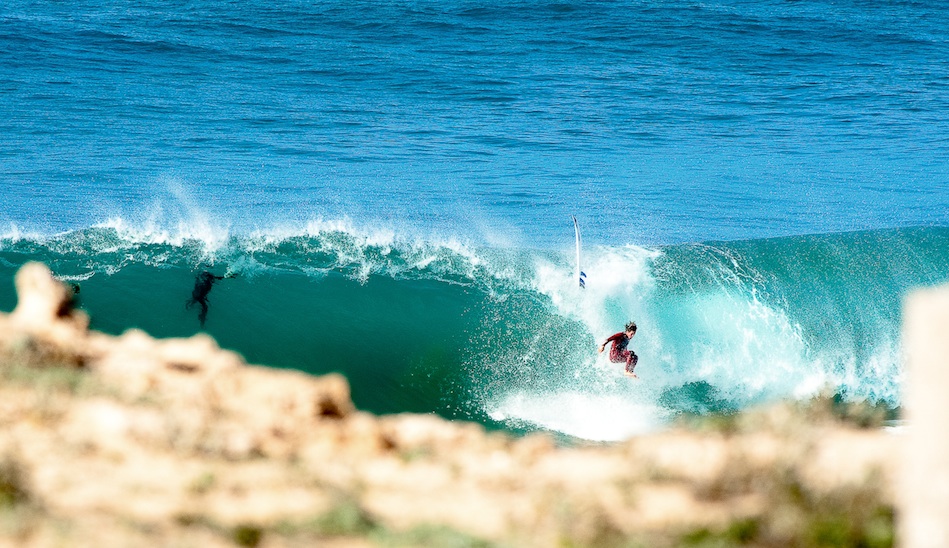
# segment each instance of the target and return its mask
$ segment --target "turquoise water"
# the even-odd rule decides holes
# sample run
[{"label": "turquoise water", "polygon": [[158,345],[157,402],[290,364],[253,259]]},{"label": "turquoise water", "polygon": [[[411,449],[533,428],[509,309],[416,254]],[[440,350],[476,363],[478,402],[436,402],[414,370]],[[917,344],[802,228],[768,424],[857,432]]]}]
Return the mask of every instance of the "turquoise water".
[{"label": "turquoise water", "polygon": [[[377,413],[432,412],[514,430],[545,429],[590,439],[618,439],[654,428],[681,412],[730,411],[779,397],[804,397],[828,389],[845,398],[900,406],[900,299],[910,288],[949,281],[949,229],[912,229],[651,247],[594,245],[585,250],[586,290],[576,286],[572,253],[540,250],[511,250],[409,240],[337,227],[313,227],[306,234],[229,239],[212,248],[206,242],[146,240],[113,228],[87,229],[44,240],[6,239],[0,247],[0,309],[15,306],[12,278],[18,265],[35,260],[47,263],[62,280],[80,285],[80,305],[91,314],[93,328],[116,334],[135,327],[161,337],[189,336],[201,330],[196,309],[186,307],[197,274],[206,270],[223,277],[208,294],[209,312],[203,330],[251,362],[320,373],[339,371],[349,378],[357,406]],[[640,357],[640,382],[623,377],[621,369],[595,352],[597,344],[633,317],[641,327],[632,345]]]},{"label": "turquoise water", "polygon": [[[538,428],[593,439],[617,439],[656,427],[680,411],[732,410],[776,397],[807,396],[829,385],[843,397],[900,405],[899,302],[906,290],[947,280],[949,213],[949,8],[944,2],[838,0],[646,1],[280,0],[262,3],[206,0],[98,2],[9,0],[0,4],[0,264],[5,280],[26,260],[43,260],[62,278],[82,285],[81,300],[96,328],[115,333],[134,326],[158,336],[185,336],[200,331],[196,310],[183,306],[201,270],[237,275],[213,285],[205,330],[255,363],[348,375],[358,406],[376,412],[432,412],[514,430]],[[592,350],[632,318],[642,327],[632,346],[640,356],[641,383],[631,383]],[[583,229],[587,291],[573,287],[573,215]],[[0,306],[15,306],[11,283],[0,283]]]}]

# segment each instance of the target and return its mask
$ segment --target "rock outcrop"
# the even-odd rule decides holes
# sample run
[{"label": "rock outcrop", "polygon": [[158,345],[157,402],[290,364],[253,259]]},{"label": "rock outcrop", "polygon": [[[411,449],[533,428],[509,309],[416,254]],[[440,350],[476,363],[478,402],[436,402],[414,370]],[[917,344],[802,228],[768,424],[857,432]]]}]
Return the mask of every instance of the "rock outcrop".
[{"label": "rock outcrop", "polygon": [[900,528],[902,545],[915,548],[938,548],[949,546],[949,434],[946,429],[946,419],[949,415],[949,366],[949,288],[920,290],[907,299],[904,310],[903,342],[907,365],[907,379],[905,385],[906,417],[911,423],[896,458],[902,463],[898,491],[902,518]]},{"label": "rock outcrop", "polygon": [[722,417],[617,444],[562,447],[543,434],[517,438],[429,415],[373,416],[353,408],[346,380],[337,374],[316,378],[299,372],[247,365],[239,355],[219,348],[209,336],[158,341],[137,330],[115,337],[89,331],[87,317],[70,307],[70,293],[41,265],[29,264],[17,275],[18,308],[0,319],[0,543],[21,546],[193,546],[428,545],[604,546],[627,545],[820,545],[822,541],[883,547],[893,543],[894,455],[899,436],[839,419],[828,401],[780,405],[736,416]]}]

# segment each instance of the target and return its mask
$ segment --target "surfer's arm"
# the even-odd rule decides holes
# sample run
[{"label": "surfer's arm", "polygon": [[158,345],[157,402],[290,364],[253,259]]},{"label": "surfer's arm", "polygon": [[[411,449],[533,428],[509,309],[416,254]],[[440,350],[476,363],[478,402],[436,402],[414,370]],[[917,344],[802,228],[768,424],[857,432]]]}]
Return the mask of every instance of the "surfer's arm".
[{"label": "surfer's arm", "polygon": [[606,345],[610,342],[615,340],[620,336],[624,334],[622,333],[617,333],[607,338],[605,342],[600,345],[598,352],[601,353],[605,350]]}]

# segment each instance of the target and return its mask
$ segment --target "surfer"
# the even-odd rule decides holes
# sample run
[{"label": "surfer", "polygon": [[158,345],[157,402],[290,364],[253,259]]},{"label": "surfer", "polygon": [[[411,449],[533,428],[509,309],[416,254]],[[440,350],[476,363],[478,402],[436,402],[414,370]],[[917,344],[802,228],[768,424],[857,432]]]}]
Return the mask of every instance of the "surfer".
[{"label": "surfer", "polygon": [[186,303],[186,309],[191,309],[195,304],[199,304],[201,307],[198,318],[203,329],[207,317],[208,309],[208,304],[207,297],[212,288],[214,282],[225,278],[225,276],[217,276],[207,271],[202,271],[196,278],[194,287],[192,291],[192,297]]},{"label": "surfer", "polygon": [[638,356],[633,352],[627,348],[630,341],[637,331],[636,323],[631,321],[625,325],[625,331],[617,333],[609,337],[599,348],[598,352],[601,353],[605,350],[606,344],[612,342],[609,357],[610,361],[614,363],[625,363],[625,374],[630,377],[639,378],[635,375],[634,370],[638,362]]}]

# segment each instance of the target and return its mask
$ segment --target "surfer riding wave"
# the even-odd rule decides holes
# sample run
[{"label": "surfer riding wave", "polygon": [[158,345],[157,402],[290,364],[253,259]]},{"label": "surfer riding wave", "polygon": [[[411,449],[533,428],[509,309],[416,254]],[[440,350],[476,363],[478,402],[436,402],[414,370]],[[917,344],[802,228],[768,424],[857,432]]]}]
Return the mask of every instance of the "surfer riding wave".
[{"label": "surfer riding wave", "polygon": [[599,347],[598,352],[601,353],[605,350],[606,344],[612,342],[609,357],[610,361],[614,363],[625,363],[625,375],[635,378],[639,377],[633,372],[638,362],[638,357],[635,353],[628,349],[628,344],[637,331],[636,323],[631,321],[625,325],[625,331],[617,333],[611,336]]}]

